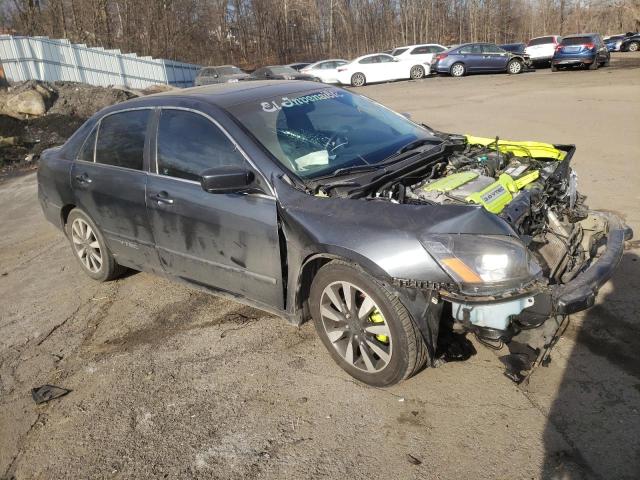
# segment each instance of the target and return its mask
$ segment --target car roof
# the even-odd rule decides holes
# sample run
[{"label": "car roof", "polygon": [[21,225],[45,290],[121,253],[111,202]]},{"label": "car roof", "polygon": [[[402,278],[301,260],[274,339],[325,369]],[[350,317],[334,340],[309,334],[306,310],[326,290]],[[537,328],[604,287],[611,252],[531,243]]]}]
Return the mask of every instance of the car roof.
[{"label": "car roof", "polygon": [[133,99],[114,105],[109,111],[123,110],[134,106],[161,106],[164,99],[176,99],[200,101],[223,108],[238,104],[270,98],[274,96],[298,94],[308,91],[316,91],[328,88],[335,88],[312,81],[288,80],[264,80],[233,83],[222,83],[169,91]]},{"label": "car roof", "polygon": [[421,44],[419,44],[409,45],[396,47],[392,50],[394,50],[402,48],[411,48],[425,46],[442,46],[442,45],[435,43],[425,43]]}]

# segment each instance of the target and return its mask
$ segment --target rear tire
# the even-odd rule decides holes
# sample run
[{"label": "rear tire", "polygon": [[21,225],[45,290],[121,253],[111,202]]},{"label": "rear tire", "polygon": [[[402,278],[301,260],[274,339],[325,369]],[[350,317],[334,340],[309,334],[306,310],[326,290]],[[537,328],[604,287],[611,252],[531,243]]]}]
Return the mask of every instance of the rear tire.
[{"label": "rear tire", "polygon": [[600,66],[596,56],[596,58],[594,60],[588,67],[589,70],[597,70],[599,67]]},{"label": "rear tire", "polygon": [[413,375],[423,367],[428,359],[428,350],[418,327],[398,298],[388,289],[356,266],[340,261],[332,261],[321,268],[314,279],[311,289],[309,303],[316,330],[322,342],[335,362],[354,378],[372,386],[384,387],[395,384]]},{"label": "rear tire", "polygon": [[126,269],[118,264],[107,246],[104,236],[92,219],[80,209],[75,208],[69,213],[65,227],[74,255],[87,275],[96,281],[103,282],[115,279],[123,273]]},{"label": "rear tire", "polygon": [[466,69],[465,65],[459,62],[455,63],[451,66],[450,71],[451,76],[456,77],[461,77],[465,75],[466,73]]},{"label": "rear tire", "polygon": [[507,72],[510,74],[518,74],[522,73],[523,69],[523,65],[521,61],[517,60],[512,60],[508,63],[507,68]]},{"label": "rear tire", "polygon": [[556,72],[558,71],[558,67],[554,65],[551,65],[551,70],[552,72]]},{"label": "rear tire", "polygon": [[359,72],[354,74],[353,74],[351,78],[351,85],[354,87],[360,87],[366,85],[366,78],[364,74]]},{"label": "rear tire", "polygon": [[410,78],[414,80],[421,79],[425,76],[425,70],[423,66],[419,65],[416,65],[411,68],[410,73]]}]

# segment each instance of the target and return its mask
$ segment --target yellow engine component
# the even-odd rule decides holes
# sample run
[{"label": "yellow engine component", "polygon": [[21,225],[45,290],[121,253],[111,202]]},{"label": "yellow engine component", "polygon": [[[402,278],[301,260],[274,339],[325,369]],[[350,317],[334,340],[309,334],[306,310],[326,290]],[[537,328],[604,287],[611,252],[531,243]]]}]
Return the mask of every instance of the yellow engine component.
[{"label": "yellow engine component", "polygon": [[[372,323],[384,323],[384,318],[380,311],[376,309],[370,314],[369,319]],[[382,343],[387,343],[390,341],[389,340],[388,336],[384,335],[376,335],[376,339]]]},{"label": "yellow engine component", "polygon": [[[498,140],[498,149],[504,153],[509,153],[519,157],[528,157],[544,159],[554,159],[560,161],[565,158],[566,152],[555,148],[552,144],[540,142],[528,141],[520,141]],[[468,144],[475,145],[487,146],[495,143],[497,139],[493,138],[480,137],[469,135],[465,135]]]},{"label": "yellow engine component", "polygon": [[515,180],[509,175],[504,173],[499,176],[497,181],[480,191],[472,194],[465,198],[466,201],[478,204],[483,205],[485,209],[492,213],[500,213],[509,202],[513,199],[513,195],[528,184],[536,180],[539,176],[539,171],[535,170]]}]

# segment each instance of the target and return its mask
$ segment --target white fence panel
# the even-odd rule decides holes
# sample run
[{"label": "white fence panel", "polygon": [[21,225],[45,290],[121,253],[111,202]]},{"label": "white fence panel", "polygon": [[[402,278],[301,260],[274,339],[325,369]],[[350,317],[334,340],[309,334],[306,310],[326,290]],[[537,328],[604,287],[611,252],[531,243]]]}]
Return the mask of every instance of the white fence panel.
[{"label": "white fence panel", "polygon": [[134,53],[123,54],[118,50],[108,50],[98,47],[90,48],[83,44],[72,44],[66,39],[50,39],[46,37],[33,37],[0,35],[0,58],[7,80],[14,82],[29,80],[58,81],[72,81],[101,86],[122,85],[132,88],[143,88],[156,84],[168,84],[180,87],[188,87],[193,85],[194,78],[201,67],[197,65],[163,59],[156,59],[149,57],[139,57]]}]

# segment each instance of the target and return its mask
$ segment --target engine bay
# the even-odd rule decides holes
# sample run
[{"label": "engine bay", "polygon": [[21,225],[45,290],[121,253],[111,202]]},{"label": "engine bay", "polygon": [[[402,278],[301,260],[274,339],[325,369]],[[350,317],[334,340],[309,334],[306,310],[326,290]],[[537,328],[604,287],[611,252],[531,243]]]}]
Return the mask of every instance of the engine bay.
[{"label": "engine bay", "polygon": [[434,163],[421,178],[406,177],[375,192],[374,198],[409,204],[443,204],[476,205],[504,219],[514,230],[539,263],[549,284],[562,284],[570,281],[597,257],[606,231],[606,221],[597,215],[590,213],[584,204],[585,197],[577,192],[577,176],[568,165],[574,150],[573,146],[557,146],[535,142],[515,142],[466,136],[463,147]]}]

